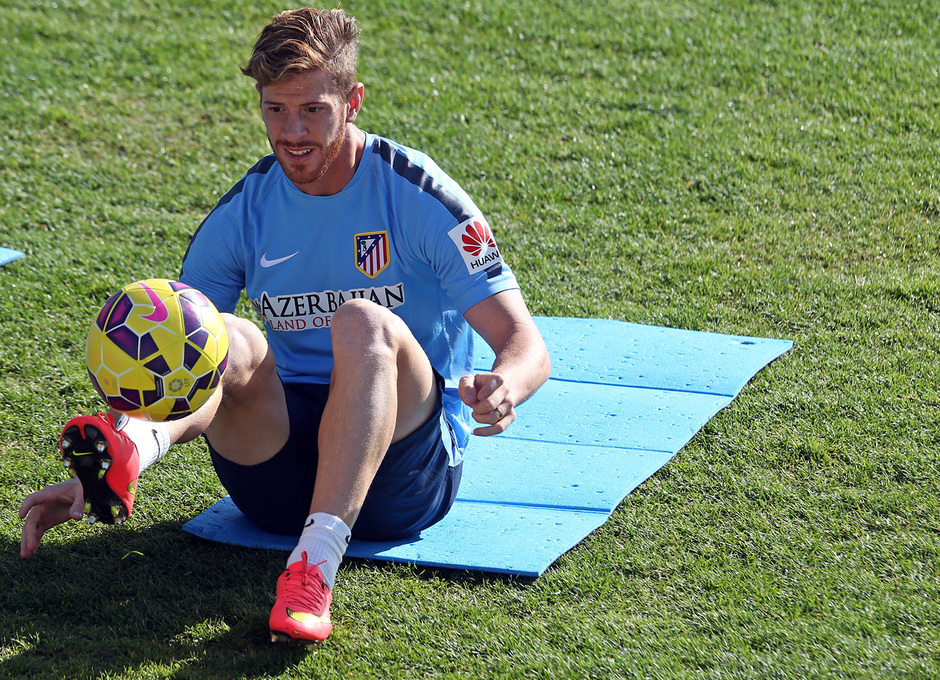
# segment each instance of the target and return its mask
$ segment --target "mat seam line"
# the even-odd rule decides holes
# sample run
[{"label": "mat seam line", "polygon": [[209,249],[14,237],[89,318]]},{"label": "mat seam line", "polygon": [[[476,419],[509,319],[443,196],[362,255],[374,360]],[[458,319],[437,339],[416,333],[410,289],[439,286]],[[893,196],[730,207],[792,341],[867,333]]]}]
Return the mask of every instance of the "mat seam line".
[{"label": "mat seam line", "polygon": [[678,393],[691,394],[716,397],[735,398],[740,391],[734,394],[696,390],[643,385],[625,384],[616,384],[604,382],[594,381],[577,380],[568,378],[557,378],[551,377],[550,381],[587,385],[617,388],[624,388],[651,391],[673,392]]},{"label": "mat seam line", "polygon": [[609,516],[614,511],[601,508],[582,506],[566,506],[505,501],[491,501],[487,500],[462,498],[458,497],[454,502],[489,505],[508,507],[554,510],[559,510],[577,513],[587,512]]},{"label": "mat seam line", "polygon": [[[509,435],[503,435],[500,439],[520,442],[524,442],[544,444],[553,444],[561,446],[601,448],[610,449],[621,451],[632,451],[646,453],[675,455],[678,451],[674,451],[670,449],[653,449],[625,446],[613,444],[578,442],[562,442],[550,440],[528,438]],[[464,460],[472,460],[475,452],[468,447],[469,453],[465,453]]]}]

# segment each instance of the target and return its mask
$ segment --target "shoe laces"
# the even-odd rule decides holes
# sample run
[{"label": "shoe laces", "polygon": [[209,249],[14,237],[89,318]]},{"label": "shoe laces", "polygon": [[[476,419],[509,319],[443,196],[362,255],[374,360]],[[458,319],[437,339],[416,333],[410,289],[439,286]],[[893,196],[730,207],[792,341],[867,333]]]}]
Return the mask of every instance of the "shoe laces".
[{"label": "shoe laces", "polygon": [[326,588],[319,570],[312,574],[311,566],[318,567],[326,562],[326,559],[314,565],[310,565],[306,551],[302,554],[303,566],[298,576],[297,569],[286,571],[284,581],[285,597],[290,600],[292,607],[306,611],[318,612],[324,608]]}]

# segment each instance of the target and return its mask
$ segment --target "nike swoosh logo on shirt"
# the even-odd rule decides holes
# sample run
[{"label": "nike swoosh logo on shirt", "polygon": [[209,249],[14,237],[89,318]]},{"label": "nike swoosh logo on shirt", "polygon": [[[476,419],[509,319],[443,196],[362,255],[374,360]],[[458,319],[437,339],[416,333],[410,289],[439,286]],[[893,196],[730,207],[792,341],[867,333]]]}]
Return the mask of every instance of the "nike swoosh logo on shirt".
[{"label": "nike swoosh logo on shirt", "polygon": [[299,251],[293,253],[284,257],[273,259],[268,259],[267,254],[268,253],[264,253],[261,258],[260,263],[263,268],[271,267],[284,262],[288,260],[297,255]]}]

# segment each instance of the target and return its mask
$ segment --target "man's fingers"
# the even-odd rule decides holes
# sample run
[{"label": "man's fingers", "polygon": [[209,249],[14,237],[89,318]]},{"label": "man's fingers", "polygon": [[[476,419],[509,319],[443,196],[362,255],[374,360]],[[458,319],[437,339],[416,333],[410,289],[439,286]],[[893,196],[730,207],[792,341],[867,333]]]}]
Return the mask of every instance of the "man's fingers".
[{"label": "man's fingers", "polygon": [[515,412],[510,393],[501,375],[494,373],[483,373],[479,374],[462,376],[459,385],[461,399],[472,408],[472,418],[483,426],[473,430],[473,434],[480,436],[489,436],[501,433],[507,429],[515,419]]},{"label": "man's fingers", "polygon": [[505,431],[514,421],[516,417],[514,409],[507,405],[503,405],[497,410],[492,410],[488,412],[472,414],[474,419],[483,426],[473,430],[473,434],[479,436],[489,436],[499,434]]},{"label": "man's fingers", "polygon": [[469,406],[473,406],[477,397],[476,390],[474,386],[474,376],[470,375],[466,375],[461,377],[458,385],[459,395],[462,401]]},{"label": "man's fingers", "polygon": [[493,373],[483,373],[463,376],[460,381],[459,388],[461,399],[478,414],[491,412],[498,406],[505,397],[504,382],[501,375]]},{"label": "man's fingers", "polygon": [[19,510],[19,519],[25,519],[32,508],[38,504],[37,497],[43,492],[39,491],[30,494],[25,498]]},{"label": "man's fingers", "polygon": [[41,536],[40,530],[41,512],[41,508],[35,507],[28,512],[25,518],[21,536],[21,558],[30,558],[34,552]]},{"label": "man's fingers", "polygon": [[494,396],[499,389],[503,385],[503,381],[501,377],[495,374],[485,374],[477,376],[478,380],[476,385],[477,389],[477,400],[482,403]]},{"label": "man's fingers", "polygon": [[515,418],[515,413],[513,408],[507,404],[504,403],[496,407],[486,410],[485,408],[475,411],[470,415],[479,423],[484,424],[495,424],[510,417],[513,421]]},{"label": "man's fingers", "polygon": [[83,494],[78,494],[75,498],[71,506],[69,513],[71,519],[80,520],[84,517],[84,510],[85,506]]},{"label": "man's fingers", "polygon": [[28,558],[34,554],[46,531],[52,527],[70,520],[80,520],[84,513],[84,496],[82,487],[76,478],[65,482],[47,487],[31,494],[25,498],[19,512],[20,518],[24,520],[21,536],[21,557]]}]

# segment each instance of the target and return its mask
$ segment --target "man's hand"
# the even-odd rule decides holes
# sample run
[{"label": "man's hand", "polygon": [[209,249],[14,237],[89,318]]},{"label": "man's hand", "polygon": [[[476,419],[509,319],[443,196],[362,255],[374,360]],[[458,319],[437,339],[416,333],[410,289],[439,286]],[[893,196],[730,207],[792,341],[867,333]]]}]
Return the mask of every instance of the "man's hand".
[{"label": "man's hand", "polygon": [[463,376],[459,384],[459,396],[473,411],[473,418],[483,426],[475,429],[473,434],[487,436],[504,432],[516,418],[515,408],[527,400],[549,377],[551,366],[545,344],[518,290],[512,289],[494,294],[477,303],[464,314],[465,318],[493,350],[496,356],[490,372]]},{"label": "man's hand", "polygon": [[26,520],[22,529],[21,550],[21,557],[28,558],[34,554],[43,536],[48,529],[70,520],[81,520],[83,516],[84,504],[83,488],[78,478],[73,478],[65,482],[48,486],[27,496],[19,511],[19,517]]},{"label": "man's hand", "polygon": [[514,403],[502,375],[495,373],[482,373],[480,374],[462,376],[459,385],[459,393],[462,401],[472,409],[473,419],[485,426],[476,429],[472,433],[481,436],[488,436],[504,432],[515,419]]}]

